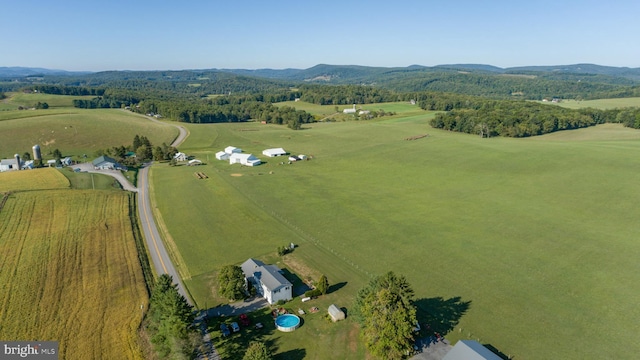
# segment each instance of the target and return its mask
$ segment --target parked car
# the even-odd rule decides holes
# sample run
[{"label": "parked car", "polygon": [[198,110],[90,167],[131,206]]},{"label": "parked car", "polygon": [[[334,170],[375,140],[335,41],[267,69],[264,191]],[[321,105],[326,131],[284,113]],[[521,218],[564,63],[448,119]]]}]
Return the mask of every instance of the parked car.
[{"label": "parked car", "polygon": [[226,324],[225,325],[224,323],[220,325],[220,328],[223,336],[225,336],[225,337],[230,335],[230,331]]},{"label": "parked car", "polygon": [[240,328],[237,322],[233,322],[231,323],[231,327],[233,331],[234,332],[236,332],[240,331]]}]

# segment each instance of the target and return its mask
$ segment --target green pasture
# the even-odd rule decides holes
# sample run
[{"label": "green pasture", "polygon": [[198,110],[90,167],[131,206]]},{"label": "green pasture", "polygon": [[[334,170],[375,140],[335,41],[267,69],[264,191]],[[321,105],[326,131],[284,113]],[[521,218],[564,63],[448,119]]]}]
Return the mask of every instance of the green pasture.
[{"label": "green pasture", "polygon": [[629,107],[640,107],[640,97],[633,98],[614,98],[608,99],[586,100],[576,101],[578,100],[563,100],[556,104],[563,107],[574,109],[585,108],[611,109]]},{"label": "green pasture", "polygon": [[[336,113],[336,106],[339,114],[345,109],[354,107],[351,105],[319,105],[301,101],[289,101],[273,104],[277,106],[287,106],[297,108],[295,109],[305,111],[313,115],[322,116],[328,116]],[[394,112],[398,114],[405,114],[415,112],[425,112],[417,105],[412,105],[407,102],[392,102],[390,103],[368,104],[356,104],[356,108],[359,109],[374,111],[378,111],[382,109],[386,112]]]},{"label": "green pasture", "polygon": [[[186,282],[200,307],[211,307],[221,303],[212,290],[217,269],[226,264],[241,263],[249,257],[272,257],[278,246],[293,242],[300,245],[293,254],[307,267],[326,274],[332,283],[346,283],[338,292],[342,306],[350,307],[356,291],[372,276],[391,270],[406,276],[415,289],[423,321],[442,312],[432,304],[468,303],[469,309],[459,317],[440,319],[449,339],[473,338],[518,358],[629,358],[640,352],[640,344],[635,341],[640,313],[636,300],[640,289],[638,201],[640,132],[612,124],[526,139],[488,138],[430,129],[426,115],[409,121],[369,121],[311,124],[305,130],[293,131],[281,126],[251,123],[203,125],[187,125],[192,135],[180,149],[209,161],[199,168],[158,166],[152,168],[156,202],[191,274]],[[213,154],[231,144],[266,160],[262,166],[249,168],[214,159]],[[281,165],[283,159],[262,157],[262,149],[279,146],[295,154],[313,155],[313,160]],[[192,175],[195,170],[207,173],[209,179],[201,180]],[[307,350],[307,356],[319,358],[327,353]],[[411,141],[404,138],[427,133],[431,136]]]},{"label": "green pasture", "polygon": [[0,103],[4,103],[3,108],[8,108],[14,110],[19,106],[30,107],[34,106],[37,102],[46,103],[49,105],[49,109],[64,107],[73,107],[73,99],[91,99],[96,96],[76,96],[56,95],[40,93],[25,93],[17,92],[15,93],[8,93],[8,98]]},{"label": "green pasture", "polygon": [[130,112],[118,109],[102,109],[90,110],[72,108],[60,109],[34,110],[0,112],[0,157],[4,158],[17,153],[22,154],[27,151],[31,153],[31,149],[34,144],[40,144],[43,158],[50,159],[50,153],[57,148],[66,156],[72,156],[79,161],[84,161],[83,154],[87,155],[89,161],[93,158],[96,150],[116,146],[131,144],[135,134],[147,136],[154,145],[159,145],[164,142],[171,143],[178,133],[177,129],[169,125],[165,125],[150,121],[144,117]]}]

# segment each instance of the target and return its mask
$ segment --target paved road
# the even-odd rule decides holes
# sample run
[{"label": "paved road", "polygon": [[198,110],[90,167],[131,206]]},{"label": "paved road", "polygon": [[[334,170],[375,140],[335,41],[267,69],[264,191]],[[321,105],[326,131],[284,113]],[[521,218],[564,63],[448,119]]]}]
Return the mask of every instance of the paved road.
[{"label": "paved road", "polygon": [[177,284],[178,290],[187,300],[192,306],[193,304],[185,289],[180,277],[172,263],[157,229],[150,203],[150,197],[148,183],[148,177],[149,165],[145,165],[138,173],[138,205],[139,215],[145,238],[156,272],[160,275],[165,274],[171,275],[175,284]]}]

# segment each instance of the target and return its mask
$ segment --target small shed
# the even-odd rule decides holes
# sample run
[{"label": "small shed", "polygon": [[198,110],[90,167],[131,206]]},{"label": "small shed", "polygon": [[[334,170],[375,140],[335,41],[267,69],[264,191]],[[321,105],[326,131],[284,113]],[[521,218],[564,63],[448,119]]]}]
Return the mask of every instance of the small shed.
[{"label": "small shed", "polygon": [[298,161],[300,159],[296,156],[294,155],[290,155],[292,156],[289,156],[288,160],[292,162]]},{"label": "small shed", "polygon": [[202,161],[197,159],[193,159],[188,161],[188,166],[193,166],[202,165]]},{"label": "small shed", "polygon": [[328,311],[329,314],[333,322],[336,322],[340,320],[344,320],[345,318],[345,313],[339,308],[334,304],[333,304],[329,306]]},{"label": "small shed", "polygon": [[300,154],[299,156],[298,154],[298,158],[301,160],[307,160],[307,155]]},{"label": "small shed", "polygon": [[269,149],[267,149],[263,150],[262,154],[269,157],[273,157],[285,155],[287,154],[285,150],[282,148],[273,148]]}]

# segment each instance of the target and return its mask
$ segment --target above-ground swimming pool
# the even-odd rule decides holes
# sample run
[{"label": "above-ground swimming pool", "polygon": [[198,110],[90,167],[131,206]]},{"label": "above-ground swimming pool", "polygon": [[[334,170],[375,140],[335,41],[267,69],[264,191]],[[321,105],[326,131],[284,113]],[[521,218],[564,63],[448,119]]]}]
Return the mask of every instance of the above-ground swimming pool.
[{"label": "above-ground swimming pool", "polygon": [[298,328],[300,324],[301,320],[297,315],[289,314],[279,315],[275,320],[275,324],[277,329],[284,332],[291,332]]}]

